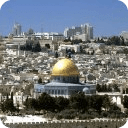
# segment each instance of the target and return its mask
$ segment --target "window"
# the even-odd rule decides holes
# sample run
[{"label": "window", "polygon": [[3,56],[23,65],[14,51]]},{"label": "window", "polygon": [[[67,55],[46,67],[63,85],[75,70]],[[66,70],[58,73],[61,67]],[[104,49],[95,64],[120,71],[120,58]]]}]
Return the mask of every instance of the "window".
[{"label": "window", "polygon": [[68,77],[67,76],[67,81],[70,82],[70,78]]},{"label": "window", "polygon": [[55,96],[57,94],[57,90],[55,90]]},{"label": "window", "polygon": [[63,79],[64,83],[65,81],[65,76]]},{"label": "window", "polygon": [[64,94],[64,90],[61,90],[61,94],[63,95]]},{"label": "window", "polygon": [[58,90],[58,94],[60,95],[60,90]]},{"label": "window", "polygon": [[67,90],[64,90],[64,93],[66,96],[67,92],[66,94]]},{"label": "window", "polygon": [[73,84],[75,81],[75,77],[73,77]]}]

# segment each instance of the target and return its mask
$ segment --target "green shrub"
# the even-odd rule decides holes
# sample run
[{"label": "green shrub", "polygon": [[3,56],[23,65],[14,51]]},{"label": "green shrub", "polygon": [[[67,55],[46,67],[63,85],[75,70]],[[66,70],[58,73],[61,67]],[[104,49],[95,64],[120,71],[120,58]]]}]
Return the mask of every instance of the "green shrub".
[{"label": "green shrub", "polygon": [[115,116],[116,118],[115,113],[112,113],[110,114],[109,115],[110,118],[115,118]]},{"label": "green shrub", "polygon": [[99,113],[95,111],[90,114],[91,116],[97,118],[95,117],[99,117]]},{"label": "green shrub", "polygon": [[46,118],[54,119],[53,118],[55,117],[55,113],[50,112],[46,112],[48,113],[43,116]]},{"label": "green shrub", "polygon": [[81,114],[77,117],[81,120],[88,119],[89,118],[89,114],[85,114],[87,113],[83,114]]},{"label": "green shrub", "polygon": [[75,119],[73,118],[77,117],[77,111],[74,109],[66,109],[60,112],[60,113],[64,119]]},{"label": "green shrub", "polygon": [[87,113],[83,113],[85,114],[79,114],[78,118],[81,120],[90,119],[94,119],[96,117],[93,115],[91,115]]},{"label": "green shrub", "polygon": [[71,114],[64,114],[63,117],[65,119],[74,119],[75,117],[75,115]]},{"label": "green shrub", "polygon": [[63,118],[63,116],[59,113],[55,115],[56,119],[59,120]]},{"label": "green shrub", "polygon": [[125,109],[124,113],[126,114],[126,117],[128,117],[128,109]]},{"label": "green shrub", "polygon": [[106,117],[108,117],[109,113],[106,111],[102,111],[101,114],[101,118]]}]

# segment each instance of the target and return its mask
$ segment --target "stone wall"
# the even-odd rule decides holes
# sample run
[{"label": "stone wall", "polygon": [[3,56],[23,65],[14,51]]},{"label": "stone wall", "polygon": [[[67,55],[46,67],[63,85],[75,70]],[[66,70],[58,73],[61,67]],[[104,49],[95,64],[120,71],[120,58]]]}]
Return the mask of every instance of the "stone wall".
[{"label": "stone wall", "polygon": [[126,119],[119,119],[121,120],[116,119],[114,120],[86,120],[70,121],[56,121],[40,122],[35,122],[29,123],[31,122],[19,123],[5,123],[4,125],[10,128],[118,128],[122,126],[126,123]]}]

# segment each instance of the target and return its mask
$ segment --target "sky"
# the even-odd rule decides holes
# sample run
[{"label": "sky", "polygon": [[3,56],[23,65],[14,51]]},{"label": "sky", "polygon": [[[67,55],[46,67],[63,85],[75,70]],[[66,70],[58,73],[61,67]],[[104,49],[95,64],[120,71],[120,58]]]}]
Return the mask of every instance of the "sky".
[{"label": "sky", "polygon": [[56,32],[63,33],[65,28],[67,27],[71,28],[73,26],[79,26],[82,24],[86,23],[90,23],[94,28],[94,36],[109,36],[118,35],[123,31],[128,31],[128,11],[126,5],[121,2],[117,0],[10,0],[3,5],[0,11],[0,35],[7,35],[12,32],[12,28],[15,22],[16,22],[22,25],[22,31],[25,32],[30,28],[34,29],[35,32]]}]

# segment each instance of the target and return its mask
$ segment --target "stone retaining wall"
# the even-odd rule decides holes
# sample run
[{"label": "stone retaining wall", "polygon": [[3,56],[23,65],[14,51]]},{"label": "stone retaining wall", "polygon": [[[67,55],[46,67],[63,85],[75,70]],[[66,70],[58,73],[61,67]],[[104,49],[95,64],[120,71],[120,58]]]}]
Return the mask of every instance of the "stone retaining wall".
[{"label": "stone retaining wall", "polygon": [[4,123],[4,125],[10,128],[118,128],[122,126],[126,123],[126,119],[119,119],[121,120],[115,119],[116,120],[112,119],[114,120],[86,120],[70,121],[56,121],[40,122],[35,122],[29,123],[31,122],[17,123]]}]

